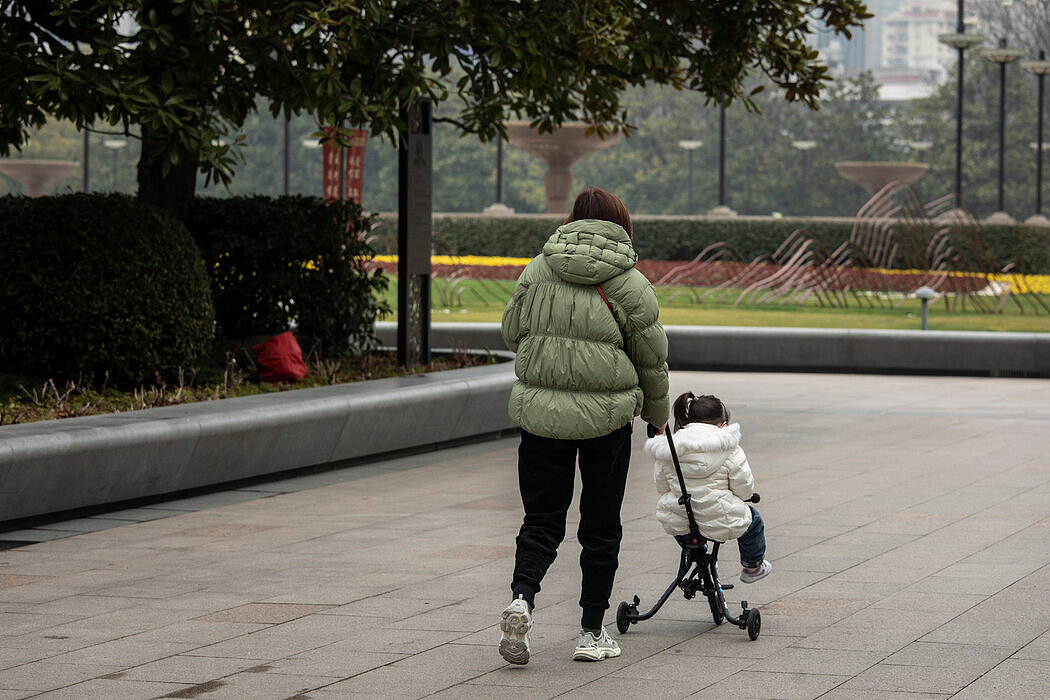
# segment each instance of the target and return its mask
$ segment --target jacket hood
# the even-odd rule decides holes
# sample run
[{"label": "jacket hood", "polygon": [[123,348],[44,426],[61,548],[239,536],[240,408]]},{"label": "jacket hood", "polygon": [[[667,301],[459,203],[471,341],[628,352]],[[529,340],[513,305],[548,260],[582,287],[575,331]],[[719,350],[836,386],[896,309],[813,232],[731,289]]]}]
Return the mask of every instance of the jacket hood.
[{"label": "jacket hood", "polygon": [[592,285],[604,282],[632,268],[638,259],[627,232],[620,225],[604,220],[583,219],[560,226],[545,244],[542,251],[549,266],[558,277],[570,283]]},{"label": "jacket hood", "polygon": [[[723,429],[706,423],[690,423],[673,434],[676,451],[680,458],[687,454],[695,454],[724,455],[738,446],[742,437],[739,423],[733,423]],[[658,435],[648,440],[644,450],[653,458],[665,461],[671,461],[670,448],[664,435]]]}]

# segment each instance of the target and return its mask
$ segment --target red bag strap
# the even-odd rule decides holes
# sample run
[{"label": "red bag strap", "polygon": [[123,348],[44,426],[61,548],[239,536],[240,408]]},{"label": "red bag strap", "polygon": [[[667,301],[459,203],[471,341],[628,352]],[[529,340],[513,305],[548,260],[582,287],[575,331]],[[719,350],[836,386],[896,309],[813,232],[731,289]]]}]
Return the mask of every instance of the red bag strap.
[{"label": "red bag strap", "polygon": [[604,302],[609,309],[618,328],[620,330],[623,346],[625,349],[627,344],[627,337],[624,330],[616,319],[612,306],[608,298],[602,289],[600,285],[596,284],[595,287],[601,296]]},{"label": "red bag strap", "polygon": [[594,285],[601,296],[604,302],[609,309],[611,313],[614,313],[610,302],[600,285]]}]

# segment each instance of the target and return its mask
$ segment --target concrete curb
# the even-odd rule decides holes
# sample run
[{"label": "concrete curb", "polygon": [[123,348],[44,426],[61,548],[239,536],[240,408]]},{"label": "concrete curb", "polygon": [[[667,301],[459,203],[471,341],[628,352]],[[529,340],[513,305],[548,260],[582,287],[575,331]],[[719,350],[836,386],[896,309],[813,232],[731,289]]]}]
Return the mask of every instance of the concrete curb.
[{"label": "concrete curb", "polygon": [[794,328],[705,327],[669,327],[669,365],[675,369],[814,371],[975,375],[1047,376],[1050,372],[1050,334],[1028,333],[992,333],[936,331],[851,330]]},{"label": "concrete curb", "polygon": [[506,411],[514,364],[505,362],[488,366],[130,412],[0,427],[0,522],[173,493],[314,466],[332,464],[514,429]]},{"label": "concrete curb", "polygon": [[[826,371],[845,372],[954,374],[965,375],[1050,376],[1050,333],[1000,333],[945,331],[918,331],[700,326],[668,326],[669,353],[668,364],[672,370]],[[431,344],[440,347],[506,350],[498,324],[440,323],[431,327]],[[395,342],[396,324],[377,324],[377,333],[384,342]]]}]

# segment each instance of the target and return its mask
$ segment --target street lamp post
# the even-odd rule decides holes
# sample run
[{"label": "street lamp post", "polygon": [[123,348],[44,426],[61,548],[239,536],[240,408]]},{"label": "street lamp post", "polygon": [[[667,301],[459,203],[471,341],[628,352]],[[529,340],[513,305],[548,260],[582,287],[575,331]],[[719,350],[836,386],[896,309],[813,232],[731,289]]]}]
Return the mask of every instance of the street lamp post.
[{"label": "street lamp post", "polygon": [[503,199],[502,194],[502,179],[503,151],[502,147],[503,141],[502,134],[497,140],[497,168],[495,203],[502,203]]},{"label": "street lamp post", "polygon": [[719,173],[718,206],[725,206],[725,152],[726,148],[725,129],[725,111],[726,101],[724,96],[720,102],[719,131]]},{"label": "street lamp post", "polygon": [[283,126],[283,194],[288,197],[289,194],[290,148],[290,118],[285,118]]},{"label": "street lamp post", "polygon": [[[319,139],[312,138],[301,139],[302,146],[310,151],[316,151],[322,148],[322,145]],[[316,175],[316,171],[309,182],[308,189],[311,187],[316,187],[322,192],[324,188],[323,183],[323,165],[322,167],[321,183],[319,187],[317,186]],[[309,156],[308,161],[309,163],[310,157]]]},{"label": "street lamp post", "polygon": [[1050,73],[1050,61],[1046,61],[1046,52],[1040,49],[1038,61],[1024,61],[1020,64],[1024,70],[1037,76],[1037,93],[1038,105],[1036,157],[1036,187],[1035,214],[1025,222],[1032,224],[1050,225],[1049,221],[1042,215],[1041,206],[1041,200],[1043,149],[1044,81],[1045,74]]},{"label": "street lamp post", "polygon": [[86,124],[84,125],[83,142],[83,176],[82,191],[86,193],[89,191],[90,150],[89,139],[89,131]]},{"label": "street lamp post", "polygon": [[508,216],[514,214],[514,209],[508,206],[503,203],[503,178],[502,174],[503,166],[503,141],[504,137],[501,133],[497,138],[496,179],[496,184],[495,199],[494,203],[486,207],[483,211],[484,214],[498,216]]},{"label": "street lamp post", "polygon": [[957,21],[956,32],[951,34],[942,34],[937,37],[940,42],[956,49],[958,54],[957,75],[956,128],[956,155],[954,196],[956,209],[962,209],[962,148],[963,114],[964,68],[964,53],[966,49],[975,46],[983,41],[983,36],[965,33],[964,14],[964,0],[958,0],[957,7]]},{"label": "street lamp post", "polygon": [[734,216],[735,212],[726,205],[726,179],[725,175],[726,155],[726,128],[725,123],[726,99],[723,95],[719,107],[719,141],[718,164],[718,205],[708,213],[713,216]]},{"label": "street lamp post", "polygon": [[127,141],[124,139],[105,139],[102,144],[107,148],[111,149],[113,153],[113,177],[112,192],[118,191],[118,158],[120,150],[127,146]]},{"label": "street lamp post", "polygon": [[802,153],[802,169],[800,205],[803,209],[801,213],[805,214],[808,207],[808,152],[818,144],[812,140],[794,140],[791,145]]},{"label": "street lamp post", "polygon": [[693,167],[693,151],[701,147],[703,142],[698,140],[683,140],[678,142],[678,146],[688,152],[688,205],[687,214],[692,215],[694,212],[694,202],[693,198],[694,194]]},{"label": "street lamp post", "polygon": [[984,52],[984,56],[988,61],[999,64],[999,121],[998,188],[997,211],[988,220],[995,223],[1012,223],[1013,219],[1006,213],[1004,205],[1004,170],[1005,138],[1005,73],[1007,64],[1019,60],[1023,55],[1023,51],[1007,46],[1006,38],[1000,38],[997,47]]}]

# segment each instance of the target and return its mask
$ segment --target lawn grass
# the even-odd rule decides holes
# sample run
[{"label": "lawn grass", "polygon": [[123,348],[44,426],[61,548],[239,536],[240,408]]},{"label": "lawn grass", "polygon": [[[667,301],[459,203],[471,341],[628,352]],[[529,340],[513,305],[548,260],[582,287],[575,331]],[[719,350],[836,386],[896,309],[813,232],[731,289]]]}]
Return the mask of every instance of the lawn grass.
[{"label": "lawn grass", "polygon": [[[740,292],[731,290],[699,299],[704,290],[658,287],[661,309],[661,322],[665,325],[702,325],[725,326],[914,330],[921,329],[921,303],[916,299],[885,299],[874,306],[862,306],[851,297],[848,307],[830,308],[811,300],[804,303],[775,303],[759,305],[733,305]],[[436,277],[432,282],[432,322],[499,322],[505,305],[513,290],[513,282],[502,280],[448,280]],[[930,303],[928,310],[928,329],[935,330],[1006,332],[1050,332],[1050,315],[1030,301],[1023,302],[1024,309],[1009,301],[998,314],[973,310],[948,310],[944,300]],[[382,320],[396,320],[397,280],[393,277],[384,296],[395,312]],[[1050,296],[1043,295],[1042,301],[1050,307]]]}]

